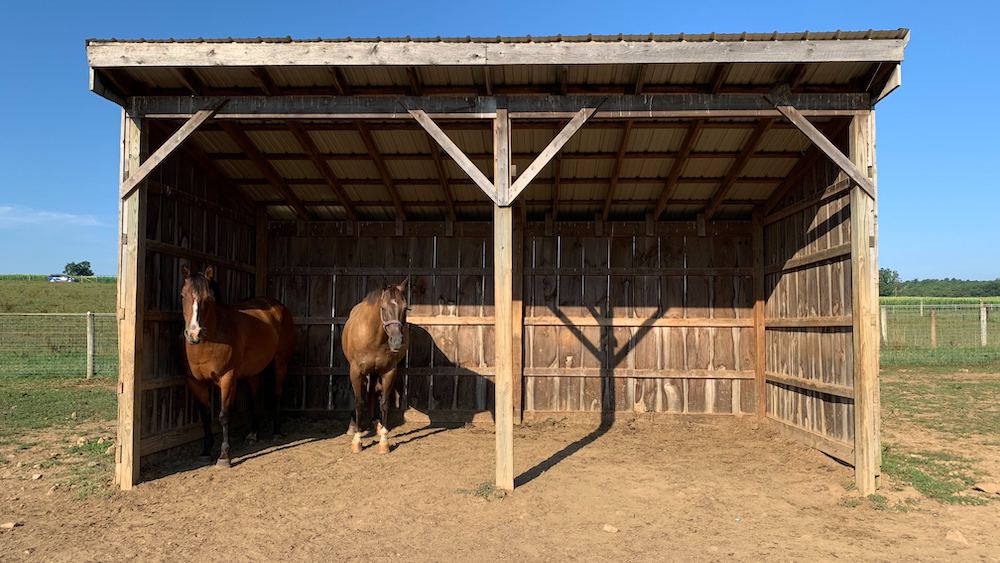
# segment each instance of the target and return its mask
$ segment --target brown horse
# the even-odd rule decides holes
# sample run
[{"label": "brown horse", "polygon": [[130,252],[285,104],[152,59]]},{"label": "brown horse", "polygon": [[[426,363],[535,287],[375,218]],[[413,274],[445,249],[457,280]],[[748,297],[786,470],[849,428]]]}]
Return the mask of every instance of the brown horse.
[{"label": "brown horse", "polygon": [[[351,449],[355,454],[361,451],[361,431],[367,429],[373,408],[366,409],[366,376],[371,378],[368,387],[367,407],[373,407],[380,387],[381,395],[379,403],[379,423],[376,429],[379,436],[378,453],[389,453],[388,433],[389,413],[397,365],[405,355],[409,340],[409,331],[406,321],[407,307],[406,292],[408,279],[397,285],[388,285],[382,289],[374,290],[352,309],[342,333],[342,348],[350,365],[349,374],[355,398],[355,411],[349,430],[353,435]],[[368,421],[361,416],[368,410]]]},{"label": "brown horse", "polygon": [[189,369],[188,386],[201,404],[201,416],[204,432],[202,457],[211,456],[212,436],[210,417],[211,389],[213,384],[221,388],[221,407],[219,419],[222,427],[223,440],[217,466],[230,467],[229,415],[235,399],[237,382],[244,379],[248,382],[252,397],[250,442],[255,441],[257,432],[256,397],[259,384],[258,375],[271,364],[275,374],[274,433],[281,435],[279,413],[283,384],[294,347],[295,330],[291,314],[280,302],[267,298],[255,298],[229,307],[215,300],[214,268],[208,266],[203,273],[192,274],[187,266],[182,266],[184,282],[181,293],[184,320],[185,354]]}]

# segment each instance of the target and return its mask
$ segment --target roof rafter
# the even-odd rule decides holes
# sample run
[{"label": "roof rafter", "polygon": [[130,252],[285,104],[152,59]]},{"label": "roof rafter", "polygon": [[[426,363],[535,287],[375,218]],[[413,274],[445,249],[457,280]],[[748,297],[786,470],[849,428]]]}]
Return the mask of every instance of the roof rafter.
[{"label": "roof rafter", "polygon": [[385,162],[382,158],[379,150],[371,133],[364,122],[356,122],[357,129],[374,164],[382,177],[382,182],[388,191],[399,219],[406,220],[406,213],[402,205],[402,201],[394,181]]},{"label": "roof rafter", "polygon": [[767,132],[773,124],[776,119],[771,118],[761,120],[745,142],[737,158],[730,167],[725,176],[706,207],[704,213],[706,220],[711,220],[725,198],[734,185],[736,180],[759,146]]},{"label": "roof rafter", "polygon": [[268,181],[272,185],[281,193],[300,219],[306,220],[310,219],[310,213],[281,174],[262,156],[258,148],[252,140],[236,123],[225,122],[220,124],[224,130],[237,145],[247,154],[258,169]]},{"label": "roof rafter", "polygon": [[[807,172],[809,172],[825,153],[817,145],[812,145],[804,154],[797,164],[792,168],[767,200],[761,206],[763,216],[770,214],[774,209]],[[846,128],[850,121],[849,119],[842,119],[830,123],[822,133],[833,140]]]},{"label": "roof rafter", "polygon": [[454,198],[449,183],[449,179],[441,157],[440,150],[437,142],[427,133],[427,138],[432,158],[438,175],[440,180],[441,188],[445,198],[446,207],[448,216],[451,221],[456,221],[456,215]]},{"label": "roof rafter", "polygon": [[615,157],[607,193],[601,214],[601,220],[606,221],[608,217],[619,180],[624,155],[626,152],[632,128],[633,120],[627,120],[625,129],[623,131],[618,151]]},{"label": "roof rafter", "polygon": [[684,138],[678,155],[672,164],[652,216],[653,221],[658,220],[665,210],[670,199],[676,190],[681,172],[699,136],[705,122],[704,120],[699,119],[692,122],[689,126]]},{"label": "roof rafter", "polygon": [[358,217],[355,209],[344,188],[325,160],[321,156],[317,147],[309,134],[299,122],[290,121],[287,126],[299,143],[308,154],[314,166],[324,179],[331,189],[336,195],[350,220],[357,221]]}]

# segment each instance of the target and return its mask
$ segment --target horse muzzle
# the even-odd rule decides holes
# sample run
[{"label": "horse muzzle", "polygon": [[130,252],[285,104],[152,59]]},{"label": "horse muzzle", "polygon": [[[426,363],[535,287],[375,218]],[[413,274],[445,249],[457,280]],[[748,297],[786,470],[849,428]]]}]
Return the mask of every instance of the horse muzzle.
[{"label": "horse muzzle", "polygon": [[186,328],[184,331],[184,336],[187,343],[194,345],[202,343],[202,336],[200,333],[196,336],[191,334]]},{"label": "horse muzzle", "polygon": [[402,336],[398,337],[390,337],[388,342],[390,351],[393,353],[398,353],[402,348],[403,344],[403,340]]}]

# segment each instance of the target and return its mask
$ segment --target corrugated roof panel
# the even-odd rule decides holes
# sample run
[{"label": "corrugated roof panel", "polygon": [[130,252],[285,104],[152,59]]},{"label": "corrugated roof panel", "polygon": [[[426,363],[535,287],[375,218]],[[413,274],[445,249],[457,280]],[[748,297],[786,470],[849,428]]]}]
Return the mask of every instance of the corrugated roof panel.
[{"label": "corrugated roof panel", "polygon": [[322,177],[311,161],[278,161],[272,160],[271,164],[285,179],[315,179],[322,182]]},{"label": "corrugated roof panel", "polygon": [[756,158],[758,159],[751,158],[744,166],[740,174],[745,177],[774,177],[785,176],[793,168],[798,159],[778,159],[772,158],[764,159]]},{"label": "corrugated roof panel", "polygon": [[279,154],[296,153],[302,153],[303,149],[291,132],[283,131],[248,131],[247,134],[261,152],[266,154],[273,153]]},{"label": "corrugated roof panel", "polygon": [[213,153],[242,153],[240,147],[225,132],[219,131],[214,131],[202,130],[195,133],[193,137],[198,145],[204,152]]},{"label": "corrugated roof panel", "polygon": [[295,185],[291,186],[293,192],[300,199],[304,201],[312,201],[337,200],[336,196],[328,186],[324,184],[310,184],[308,185]]},{"label": "corrugated roof panel", "polygon": [[480,86],[485,84],[485,72],[484,68],[468,67],[425,66],[416,68],[420,82],[425,86],[432,87],[465,86]]},{"label": "corrugated roof panel", "polygon": [[237,161],[233,160],[226,160],[224,161],[217,161],[216,165],[224,175],[230,178],[260,178],[261,174],[254,164],[248,160]]},{"label": "corrugated roof panel", "polygon": [[367,150],[358,132],[354,131],[310,131],[310,136],[321,153],[346,154],[368,154]]},{"label": "corrugated roof panel", "polygon": [[403,131],[372,131],[371,134],[380,153],[385,154],[405,154],[422,153],[427,154],[427,158],[430,159],[428,140],[427,134],[422,131],[414,131],[407,130]]},{"label": "corrugated roof panel", "polygon": [[723,177],[727,172],[731,166],[731,162],[727,159],[688,159],[683,167],[682,176],[686,177],[703,178],[701,177],[719,178]]},{"label": "corrugated roof panel", "polygon": [[345,181],[349,179],[381,179],[381,175],[373,162],[369,160],[337,160],[333,161],[327,161],[336,176],[340,179]]},{"label": "corrugated roof panel", "polygon": [[430,159],[419,161],[402,161],[390,160],[385,163],[392,178],[397,180],[412,179],[439,179],[436,167]]},{"label": "corrugated roof panel", "polygon": [[738,64],[731,65],[729,74],[726,80],[726,84],[743,85],[764,85],[777,83],[785,81],[787,76],[793,72],[794,65],[782,63],[780,64],[756,64],[752,65]]},{"label": "corrugated roof panel", "polygon": [[728,195],[727,199],[736,200],[744,200],[748,199],[765,200],[771,195],[776,187],[775,183],[760,183],[738,182],[733,186]]},{"label": "corrugated roof panel", "polygon": [[656,85],[673,84],[682,85],[701,84],[707,82],[708,78],[705,74],[701,64],[656,64],[654,65],[647,65],[646,85]]},{"label": "corrugated roof panel", "polygon": [[709,128],[702,130],[694,146],[694,150],[699,151],[736,151],[740,150],[751,133],[750,129],[727,129]]},{"label": "corrugated roof panel", "polygon": [[681,200],[688,199],[710,199],[715,192],[718,186],[701,183],[692,183],[678,182],[677,189],[673,195],[673,199]]},{"label": "corrugated roof panel", "polygon": [[671,128],[656,129],[638,128],[634,128],[631,133],[628,148],[628,152],[647,152],[678,151],[686,134],[686,130]]},{"label": "corrugated roof panel", "polygon": [[290,206],[278,205],[271,205],[267,207],[267,211],[270,217],[276,220],[294,220],[299,219],[295,211]]},{"label": "corrugated roof panel", "polygon": [[811,65],[803,79],[803,84],[812,85],[844,85],[863,77],[867,77],[874,67],[871,63],[863,62],[851,62],[847,63],[827,63]]},{"label": "corrugated roof panel", "polygon": [[269,66],[267,70],[268,75],[279,88],[325,87],[333,89],[334,82],[329,67],[302,67],[280,66]]}]

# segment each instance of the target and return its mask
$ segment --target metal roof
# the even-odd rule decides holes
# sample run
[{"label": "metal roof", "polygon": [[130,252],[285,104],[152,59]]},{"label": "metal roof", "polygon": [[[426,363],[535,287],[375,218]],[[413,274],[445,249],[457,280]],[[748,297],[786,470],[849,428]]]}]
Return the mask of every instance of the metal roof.
[{"label": "metal roof", "polygon": [[[121,103],[133,96],[258,96],[262,94],[360,96],[517,96],[573,94],[767,93],[779,85],[789,85],[793,93],[863,93],[878,101],[897,71],[909,30],[863,31],[494,37],[293,39],[289,38],[87,40],[94,90]],[[435,163],[433,142],[413,120],[366,120],[372,152],[357,122],[300,121],[323,159],[363,219],[386,220],[396,217],[390,190],[396,189],[410,219],[441,219],[447,214],[443,184],[449,188],[458,218],[488,218],[493,204],[448,156],[440,153],[442,173]],[[541,215],[558,206],[560,216],[590,219],[603,208],[613,184],[611,218],[640,218],[653,210],[691,124],[691,119],[633,120],[606,117],[588,122],[520,196],[530,215]],[[689,218],[704,209],[735,161],[758,121],[750,117],[707,120],[682,167],[674,194],[663,218]],[[341,219],[347,214],[324,177],[284,122],[246,119],[237,124],[316,218]],[[716,218],[747,218],[753,206],[766,200],[809,147],[811,143],[791,125],[779,120],[768,130],[729,191]],[[188,141],[251,200],[265,206],[273,218],[295,218],[294,211],[225,131],[209,122]],[[481,64],[473,50],[438,66],[421,55],[395,65],[370,53],[396,47],[394,54],[419,52],[419,46],[481,46],[531,46],[534,64]],[[492,132],[489,120],[441,121],[440,126],[487,177],[492,177]],[[563,122],[515,120],[512,133],[513,164],[522,171],[562,127]],[[317,57],[318,48],[343,64],[303,64],[302,60],[254,59],[253,45],[299,47]],[[576,45],[613,52],[619,63],[576,63]],[[662,45],[711,47],[703,61],[688,53],[677,59],[677,51],[649,49]],[[251,49],[218,50],[220,59],[199,59],[221,45]],[[804,47],[796,51],[773,51],[778,43]],[[525,57],[525,51],[503,49],[502,56]],[[821,118],[812,120],[821,130],[831,118]],[[881,42],[887,47],[873,50],[864,46]],[[826,55],[815,59],[817,44]],[[353,53],[366,53],[364,60],[354,59]]]}]

